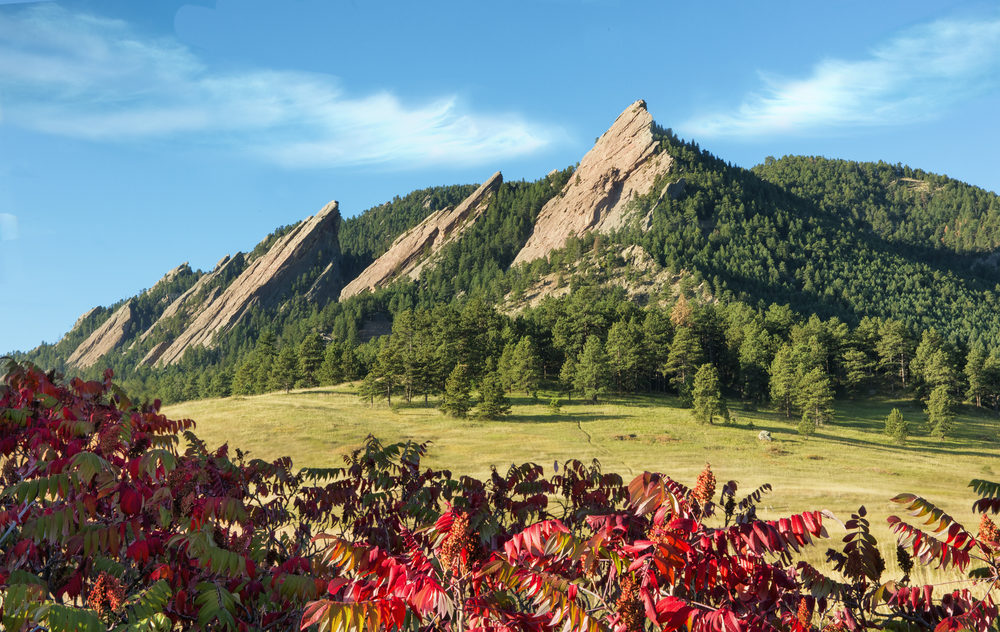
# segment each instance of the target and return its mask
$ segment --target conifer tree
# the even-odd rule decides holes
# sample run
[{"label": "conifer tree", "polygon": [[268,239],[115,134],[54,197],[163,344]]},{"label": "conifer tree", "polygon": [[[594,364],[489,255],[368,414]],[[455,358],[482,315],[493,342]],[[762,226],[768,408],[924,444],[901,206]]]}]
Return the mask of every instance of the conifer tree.
[{"label": "conifer tree", "polygon": [[779,349],[771,363],[770,374],[770,394],[773,405],[780,410],[784,411],[787,418],[791,418],[791,409],[795,399],[795,390],[798,383],[798,373],[791,345],[786,344]]},{"label": "conifer tree", "polygon": [[926,405],[926,411],[931,431],[931,435],[939,438],[949,436],[953,429],[955,403],[946,385],[939,385],[932,391]]},{"label": "conifer tree", "polygon": [[511,361],[511,367],[517,388],[534,398],[540,385],[542,376],[541,360],[530,336],[522,336],[514,349]]},{"label": "conifer tree", "polygon": [[342,362],[342,358],[344,350],[338,341],[333,341],[329,343],[324,351],[322,363],[319,372],[319,378],[321,383],[326,384],[338,384],[345,381],[345,377]]},{"label": "conifer tree", "polygon": [[478,416],[489,419],[497,419],[510,414],[511,410],[510,403],[505,394],[504,389],[496,372],[490,372],[483,377],[479,386],[479,402],[477,408]]},{"label": "conifer tree", "polygon": [[844,351],[842,361],[845,373],[844,379],[844,383],[848,390],[856,393],[861,391],[869,381],[873,364],[868,355],[859,349],[855,348],[850,348]]},{"label": "conifer tree", "polygon": [[988,356],[985,346],[981,342],[977,342],[970,348],[964,370],[968,386],[966,397],[975,402],[977,407],[981,407],[983,398],[987,393],[986,364]]},{"label": "conifer tree", "polygon": [[702,423],[712,424],[715,417],[719,416],[725,418],[727,409],[721,393],[718,373],[713,364],[705,363],[698,370],[695,376],[692,390],[693,412],[694,417]]},{"label": "conifer tree", "polygon": [[685,292],[681,292],[671,310],[670,315],[670,319],[674,326],[678,329],[685,327],[690,327],[692,320],[692,309],[684,293]]},{"label": "conifer tree", "polygon": [[376,394],[379,388],[376,383],[376,379],[373,373],[368,373],[357,387],[357,394],[360,399],[369,403],[370,407],[373,407]]},{"label": "conifer tree", "polygon": [[899,382],[904,389],[907,385],[908,369],[912,354],[911,352],[912,344],[909,331],[902,322],[890,319],[883,322],[879,332],[879,339],[877,345],[877,350],[881,365],[888,374],[898,376]]},{"label": "conifer tree", "polygon": [[605,392],[610,382],[611,376],[611,368],[603,344],[598,336],[592,334],[586,341],[576,368],[576,376],[573,385],[592,401],[596,403],[599,395]]},{"label": "conifer tree", "polygon": [[683,399],[689,400],[691,386],[696,368],[701,364],[702,350],[698,339],[691,327],[683,326],[677,328],[670,350],[667,361],[663,368],[664,373],[672,376],[671,381],[677,389]]},{"label": "conifer tree", "polygon": [[299,363],[298,370],[298,382],[300,386],[309,387],[318,386],[320,370],[324,359],[324,350],[322,338],[318,332],[312,332],[305,337],[299,347],[298,358]]},{"label": "conifer tree", "polygon": [[756,322],[752,322],[745,325],[742,332],[743,336],[738,349],[739,374],[740,388],[744,400],[753,405],[760,403],[768,397],[768,371],[771,361],[769,355],[770,337],[760,324]]},{"label": "conifer tree", "polygon": [[567,394],[568,401],[572,401],[572,395],[575,387],[577,367],[575,356],[569,355],[566,359],[561,368],[559,378],[560,384],[563,392]]},{"label": "conifer tree", "polygon": [[294,349],[290,344],[282,347],[272,366],[269,387],[278,390],[283,390],[287,393],[295,384],[297,379],[298,360],[297,355]]},{"label": "conifer tree", "polygon": [[669,354],[672,331],[672,325],[666,312],[652,305],[647,310],[642,327],[642,333],[643,355],[646,372],[650,380],[655,380],[657,389],[661,389],[665,386],[662,381],[663,374],[659,370],[666,362]]},{"label": "conifer tree", "polygon": [[890,412],[885,421],[885,435],[899,444],[904,444],[909,431],[909,427],[901,412],[898,408],[893,408]]},{"label": "conifer tree", "polygon": [[467,365],[460,363],[453,368],[446,381],[442,402],[440,406],[441,410],[453,417],[464,418],[472,407],[471,384]]},{"label": "conifer tree", "polygon": [[635,319],[630,318],[626,320],[620,320],[614,323],[608,333],[606,349],[618,389],[631,392],[638,390],[639,386],[639,377],[643,362],[643,354],[644,348],[642,342],[643,330]]},{"label": "conifer tree", "polygon": [[502,386],[508,391],[512,391],[518,380],[514,368],[514,357],[516,344],[509,342],[504,347],[498,362],[497,369],[498,376],[501,381]]},{"label": "conifer tree", "polygon": [[817,428],[833,418],[833,393],[831,379],[821,368],[817,367],[803,374],[798,383],[795,396],[797,407],[803,412],[803,417],[809,419]]},{"label": "conifer tree", "polygon": [[232,392],[233,372],[226,367],[215,372],[211,379],[209,387],[209,395],[213,397],[228,397]]},{"label": "conifer tree", "polygon": [[232,393],[236,395],[249,395],[255,393],[256,381],[256,364],[253,353],[248,354],[238,363],[233,376],[232,385]]}]

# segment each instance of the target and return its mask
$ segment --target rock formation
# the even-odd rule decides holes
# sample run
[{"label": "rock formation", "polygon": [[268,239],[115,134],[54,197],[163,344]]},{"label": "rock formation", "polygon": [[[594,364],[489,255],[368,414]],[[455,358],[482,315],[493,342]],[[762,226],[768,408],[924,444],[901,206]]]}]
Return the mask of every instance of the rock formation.
[{"label": "rock formation", "polygon": [[117,310],[99,327],[74,350],[67,360],[69,364],[83,368],[91,367],[105,354],[122,346],[134,333],[135,323],[131,299]]},{"label": "rock formation", "polygon": [[[196,283],[170,303],[155,322],[140,336],[140,341],[144,341],[156,330],[171,319],[179,315],[185,319],[193,315],[199,307],[207,304],[216,298],[224,286],[241,272],[246,258],[242,252],[231,257],[227,255],[220,260],[211,272],[202,276]],[[147,364],[145,358],[140,364]]]},{"label": "rock formation", "polygon": [[[171,344],[160,353],[156,363],[161,365],[177,363],[188,348],[195,346],[210,346],[217,335],[231,329],[256,305],[269,306],[290,294],[293,284],[319,260],[335,261],[339,255],[338,233],[340,218],[338,203],[334,201],[282,237],[263,255],[249,263],[239,276],[208,300],[201,302],[197,309],[197,316]],[[228,262],[222,261],[219,265],[224,269]],[[324,272],[323,276],[329,279],[332,275]]]},{"label": "rock formation", "polygon": [[514,260],[514,264],[528,262],[545,256],[551,251],[562,247],[567,239],[593,230],[609,232],[624,226],[627,219],[626,205],[635,197],[646,194],[651,190],[658,176],[669,170],[673,160],[669,155],[660,151],[652,133],[653,120],[644,101],[639,100],[627,108],[597,141],[592,149],[584,156],[574,174],[559,195],[547,202],[540,212],[531,235]]},{"label": "rock formation", "polygon": [[385,253],[365,269],[359,276],[344,287],[340,294],[341,301],[365,291],[384,287],[394,280],[405,275],[416,279],[425,264],[445,245],[455,239],[481,215],[503,181],[502,174],[498,171],[453,209],[447,208],[434,212],[413,228],[399,236]]}]

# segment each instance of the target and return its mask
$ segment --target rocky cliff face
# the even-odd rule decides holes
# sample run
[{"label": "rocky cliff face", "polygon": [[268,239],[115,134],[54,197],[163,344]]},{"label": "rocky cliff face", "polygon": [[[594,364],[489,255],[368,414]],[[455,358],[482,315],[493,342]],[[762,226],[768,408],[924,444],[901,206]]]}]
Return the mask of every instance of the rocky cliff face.
[{"label": "rocky cliff face", "polygon": [[76,348],[67,360],[69,364],[83,368],[91,367],[105,354],[122,346],[135,332],[136,325],[132,307],[132,300],[125,303],[117,310],[99,327]]},{"label": "rocky cliff face", "polygon": [[[235,280],[224,287],[217,288],[195,307],[197,315],[178,337],[163,349],[154,348],[158,357],[145,361],[161,365],[177,363],[188,348],[195,346],[210,346],[217,335],[232,329],[255,305],[272,306],[291,293],[296,282],[320,260],[333,261],[335,266],[323,271],[314,281],[322,280],[322,285],[332,298],[340,283],[335,267],[336,260],[339,255],[338,231],[340,219],[338,203],[334,201],[281,238],[263,255],[248,264]],[[232,261],[222,260],[213,274],[225,269]],[[184,308],[185,304],[179,304],[174,314]]]},{"label": "rocky cliff face", "polygon": [[[183,323],[189,323],[201,308],[213,302],[225,288],[245,267],[245,255],[241,252],[231,257],[228,255],[222,258],[210,272],[200,277],[196,283],[170,303],[153,324],[139,337],[139,345],[150,337],[169,328],[175,319]],[[139,363],[140,366],[152,366],[170,346],[171,341],[162,341],[151,348]]]},{"label": "rocky cliff face", "polygon": [[398,237],[386,252],[363,271],[359,276],[344,287],[340,294],[341,301],[365,291],[380,288],[405,275],[411,278],[418,278],[421,270],[441,248],[458,237],[484,212],[503,180],[499,171],[494,174],[475,191],[453,209],[447,208],[434,212],[418,225]]},{"label": "rocky cliff face", "polygon": [[567,238],[581,235],[589,231],[610,232],[622,227],[627,220],[627,205],[633,198],[649,193],[657,177],[669,170],[672,163],[671,157],[660,151],[652,133],[653,120],[644,101],[639,100],[626,109],[583,158],[570,180],[559,195],[551,199],[540,211],[531,236],[514,260],[514,264],[528,262],[545,256],[551,251],[563,246]]}]

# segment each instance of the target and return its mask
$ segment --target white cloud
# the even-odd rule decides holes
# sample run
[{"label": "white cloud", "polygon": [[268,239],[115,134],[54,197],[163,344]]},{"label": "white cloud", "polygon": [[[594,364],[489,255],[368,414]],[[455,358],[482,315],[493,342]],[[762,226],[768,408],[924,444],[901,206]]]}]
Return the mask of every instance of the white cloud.
[{"label": "white cloud", "polygon": [[17,240],[19,235],[18,224],[18,220],[17,216],[9,213],[0,213],[0,241],[12,241]]},{"label": "white cloud", "polygon": [[212,71],[194,53],[173,40],[141,38],[126,22],[72,12],[56,6],[46,5],[0,12],[0,83],[3,87],[4,123],[57,135],[101,141],[127,142],[155,138],[194,137],[200,142],[218,142],[292,168],[370,164],[410,165],[483,163],[534,152],[549,144],[559,132],[524,120],[516,115],[475,113],[450,94],[423,104],[405,103],[389,92],[360,96],[348,95],[334,76],[259,69],[223,74]]},{"label": "white cloud", "polygon": [[906,124],[939,116],[951,105],[997,87],[1000,82],[1000,19],[972,20],[953,19],[934,22],[910,29],[871,51],[867,57],[860,60],[826,59],[815,65],[810,76],[799,79],[764,77],[764,92],[749,94],[735,112],[700,114],[679,127],[686,134],[702,137],[771,135],[785,133],[798,133],[850,126],[876,126]]}]

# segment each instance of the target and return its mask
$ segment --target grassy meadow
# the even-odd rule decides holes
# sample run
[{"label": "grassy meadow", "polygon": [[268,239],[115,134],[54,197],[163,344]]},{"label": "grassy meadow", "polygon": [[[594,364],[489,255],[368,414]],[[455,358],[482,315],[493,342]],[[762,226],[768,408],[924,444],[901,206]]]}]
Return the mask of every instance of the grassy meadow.
[{"label": "grassy meadow", "polygon": [[[744,494],[767,482],[775,488],[762,502],[760,517],[775,518],[807,510],[830,509],[844,522],[861,504],[866,506],[892,575],[897,577],[894,540],[885,524],[886,515],[900,511],[888,498],[909,491],[928,498],[974,531],[979,523],[970,510],[974,497],[967,485],[972,478],[1000,480],[998,418],[967,408],[958,415],[954,437],[938,439],[927,436],[922,409],[910,400],[838,401],[836,419],[807,440],[796,432],[796,420],[769,412],[735,410],[738,419],[730,426],[700,424],[671,397],[634,396],[608,399],[596,404],[574,400],[553,415],[546,398],[512,397],[513,415],[501,421],[450,419],[422,401],[390,408],[382,402],[373,408],[358,400],[351,384],[253,396],[193,401],[169,406],[164,411],[169,418],[191,418],[197,422],[197,432],[211,447],[226,442],[264,460],[289,455],[297,466],[335,466],[370,433],[387,442],[410,439],[433,442],[425,464],[459,474],[486,475],[494,464],[501,470],[513,463],[535,461],[550,471],[554,461],[599,459],[604,469],[622,474],[626,481],[645,470],[662,472],[689,486],[709,461],[720,483],[736,479]],[[900,408],[914,431],[904,446],[893,445],[882,433],[885,418],[892,406]],[[918,569],[914,580],[942,580],[938,575]],[[819,564],[827,547],[821,545],[808,556]],[[828,522],[831,536],[839,541],[841,526]],[[770,431],[773,442],[757,440],[760,430]]]}]

